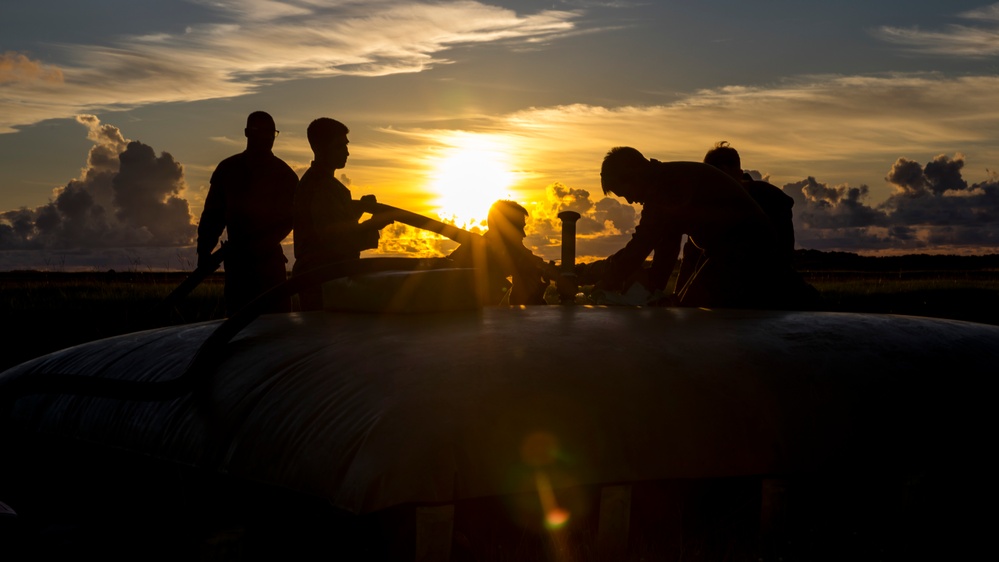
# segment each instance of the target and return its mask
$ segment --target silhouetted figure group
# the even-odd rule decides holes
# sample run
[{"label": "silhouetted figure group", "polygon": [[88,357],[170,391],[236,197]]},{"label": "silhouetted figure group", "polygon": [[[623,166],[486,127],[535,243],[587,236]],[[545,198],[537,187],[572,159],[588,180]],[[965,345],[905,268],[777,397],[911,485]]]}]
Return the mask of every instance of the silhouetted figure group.
[{"label": "silhouetted figure group", "polygon": [[687,235],[687,244],[673,293],[662,300],[680,306],[745,308],[805,308],[811,306],[816,293],[793,268],[791,261],[794,241],[791,223],[791,198],[770,184],[745,179],[736,152],[724,142],[706,155],[706,163],[688,162],[664,162],[645,158],[636,148],[616,146],[605,156],[601,171],[601,182],[604,193],[622,196],[630,203],[642,203],[641,219],[629,243],[610,258],[607,272],[597,285],[599,290],[622,290],[641,268],[650,253],[655,253],[645,283],[651,292],[665,292],[679,256],[682,237]]},{"label": "silhouetted figure group", "polygon": [[[651,293],[661,295],[658,304],[705,307],[806,308],[817,295],[792,268],[794,233],[791,218],[792,199],[775,186],[744,174],[738,152],[724,141],[708,152],[703,162],[663,162],[647,159],[633,147],[613,147],[602,160],[601,181],[603,191],[643,205],[640,222],[627,245],[608,259],[608,269],[595,288],[595,294],[625,290],[637,277]],[[350,190],[335,175],[348,161],[349,130],[343,123],[323,116],[308,125],[307,136],[315,158],[302,178],[271,152],[278,132],[271,115],[260,111],[249,114],[245,130],[247,150],[222,161],[214,171],[198,230],[199,267],[206,267],[224,229],[229,233],[224,245],[226,311],[229,315],[288,278],[281,242],[294,230],[294,277],[330,264],[358,260],[362,251],[378,247],[379,231],[394,221],[386,214],[379,215],[373,194],[354,200]],[[473,268],[478,301],[483,304],[542,305],[553,268],[524,245],[529,211],[514,201],[497,201],[489,211],[486,233],[461,245],[448,256],[454,266]],[[305,287],[298,293],[302,311],[323,308],[322,287]],[[267,312],[290,312],[291,298],[274,299]],[[672,294],[665,293],[679,259],[680,266]],[[642,267],[649,254],[654,254],[650,269]]]}]

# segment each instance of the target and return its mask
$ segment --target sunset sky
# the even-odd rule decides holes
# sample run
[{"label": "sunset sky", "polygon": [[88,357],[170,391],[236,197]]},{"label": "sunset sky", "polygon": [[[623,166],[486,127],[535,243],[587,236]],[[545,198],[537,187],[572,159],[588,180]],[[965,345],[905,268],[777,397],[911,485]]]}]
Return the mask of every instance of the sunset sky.
[{"label": "sunset sky", "polygon": [[[601,158],[612,146],[629,145],[658,160],[700,160],[715,141],[727,140],[742,153],[743,165],[793,196],[798,247],[866,253],[996,253],[999,242],[999,4],[958,1],[743,1],[593,0],[543,1],[261,0],[0,0],[0,269],[185,269],[194,265],[194,234],[212,171],[220,160],[243,149],[245,117],[255,109],[270,112],[281,132],[273,151],[302,175],[312,158],[304,133],[310,120],[325,115],[349,125],[351,158],[342,172],[355,197],[371,193],[382,202],[475,227],[497,198],[513,198],[531,210],[528,244],[544,258],[559,258],[557,212],[569,208],[583,213],[576,250],[583,261],[605,257],[627,242],[641,209],[602,195],[598,177]],[[454,246],[396,225],[383,231],[379,254],[442,255]]]}]

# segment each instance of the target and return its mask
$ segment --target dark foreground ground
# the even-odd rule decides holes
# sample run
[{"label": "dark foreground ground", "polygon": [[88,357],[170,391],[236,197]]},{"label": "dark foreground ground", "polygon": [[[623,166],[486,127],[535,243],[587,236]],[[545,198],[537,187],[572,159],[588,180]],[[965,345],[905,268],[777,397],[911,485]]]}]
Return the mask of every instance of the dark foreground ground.
[{"label": "dark foreground ground", "polygon": [[[919,461],[859,476],[833,472],[800,480],[725,479],[639,483],[633,487],[628,560],[967,560],[992,540],[994,517],[987,513],[996,495],[984,453],[962,455],[981,462],[953,463],[955,456],[928,449]],[[175,466],[163,480],[172,486],[160,487],[132,479],[126,465],[109,454],[103,466],[67,466],[72,456],[51,458],[51,470],[19,477],[51,495],[54,502],[72,505],[93,517],[61,516],[58,507],[46,511],[44,527],[0,517],[0,561],[89,558],[125,560],[345,560],[416,559],[413,512],[401,509],[359,519],[332,512],[324,505],[305,505],[272,490],[229,489],[229,485]],[[222,318],[222,275],[213,276],[175,306],[153,313],[157,304],[186,276],[182,273],[119,272],[115,273],[0,272],[0,314],[5,324],[0,369],[75,344],[147,328]],[[845,254],[798,252],[798,270],[821,292],[823,310],[918,315],[999,325],[999,256],[972,258],[941,257],[867,258]],[[598,560],[597,519],[600,490],[581,488],[560,496],[578,517],[562,528],[546,529],[536,496],[488,499],[456,505],[452,560],[512,561],[517,560]],[[111,497],[103,487],[120,487],[124,481],[136,489],[132,498]],[[988,450],[988,443],[965,443],[956,435],[955,442],[965,451]],[[39,456],[63,447],[39,445]],[[0,483],[0,490],[12,491],[9,481]]]}]

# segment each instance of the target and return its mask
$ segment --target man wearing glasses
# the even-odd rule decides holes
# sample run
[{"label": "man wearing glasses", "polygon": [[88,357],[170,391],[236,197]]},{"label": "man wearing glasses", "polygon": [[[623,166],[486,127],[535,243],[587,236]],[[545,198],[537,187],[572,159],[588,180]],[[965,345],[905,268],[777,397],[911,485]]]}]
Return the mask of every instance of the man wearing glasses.
[{"label": "man wearing glasses", "polygon": [[[225,285],[224,290],[226,312],[229,316],[264,292],[287,279],[286,260],[280,244],[292,229],[292,213],[294,194],[298,181],[297,173],[271,151],[278,132],[273,119],[267,112],[257,111],[248,116],[244,133],[247,140],[246,150],[220,162],[211,177],[209,190],[199,224],[197,248],[199,269],[206,265],[224,229],[228,234],[228,240],[224,242]],[[270,312],[289,312],[292,305],[289,299],[275,303]]]}]

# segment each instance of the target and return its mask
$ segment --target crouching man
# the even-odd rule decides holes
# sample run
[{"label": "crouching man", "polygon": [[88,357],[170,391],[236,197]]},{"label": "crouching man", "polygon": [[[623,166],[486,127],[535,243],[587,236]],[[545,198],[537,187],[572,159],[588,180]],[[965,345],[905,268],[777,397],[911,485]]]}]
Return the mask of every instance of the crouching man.
[{"label": "crouching man", "polygon": [[739,182],[713,166],[695,162],[663,162],[647,159],[636,148],[616,147],[608,152],[602,164],[601,182],[604,193],[616,195],[643,206],[640,222],[627,245],[609,258],[609,269],[595,287],[599,290],[622,290],[624,281],[641,268],[648,255],[655,252],[649,276],[649,291],[665,290],[675,266],[684,233],[703,252],[704,258],[683,291],[676,295],[676,303],[682,306],[746,308],[791,308],[797,296],[799,277],[787,266],[772,222]]}]

